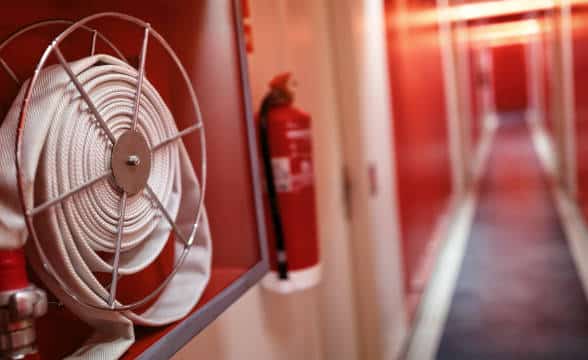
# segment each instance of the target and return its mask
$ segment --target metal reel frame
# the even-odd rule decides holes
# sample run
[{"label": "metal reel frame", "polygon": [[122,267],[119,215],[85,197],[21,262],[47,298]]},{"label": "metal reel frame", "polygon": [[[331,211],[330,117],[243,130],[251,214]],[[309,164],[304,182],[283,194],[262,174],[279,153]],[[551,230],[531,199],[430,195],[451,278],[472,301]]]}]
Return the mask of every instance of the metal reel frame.
[{"label": "metal reel frame", "polygon": [[[204,198],[206,187],[206,140],[200,107],[189,77],[179,59],[167,41],[145,21],[122,13],[107,12],[91,15],[73,23],[53,40],[41,57],[27,88],[21,107],[18,123],[16,145],[17,184],[22,208],[27,228],[37,250],[44,268],[57,282],[68,296],[80,304],[94,309],[118,311],[132,310],[145,304],[156,297],[172,279],[184,262],[193,244],[204,209]],[[151,293],[139,300],[130,304],[119,304],[116,299],[121,246],[128,192],[120,189],[119,218],[115,247],[112,276],[108,298],[103,298],[105,305],[98,305],[87,302],[72,290],[54,269],[45,252],[34,225],[34,217],[47,209],[59,204],[68,198],[83,190],[91,187],[98,182],[113,176],[111,169],[102,175],[76,187],[40,205],[27,204],[25,200],[25,181],[23,167],[23,142],[30,100],[40,73],[51,54],[55,55],[98,123],[103,133],[106,134],[112,146],[116,144],[117,140],[70,67],[59,46],[69,35],[79,29],[89,30],[94,33],[92,40],[92,53],[95,48],[95,42],[97,37],[103,40],[123,59],[122,53],[105,37],[98,31],[86,25],[96,19],[109,18],[133,24],[145,30],[139,58],[139,67],[137,77],[137,85],[131,129],[136,130],[143,81],[145,74],[145,65],[149,36],[155,38],[174,62],[184,81],[192,104],[195,116],[194,124],[189,126],[149,149],[151,153],[177,141],[182,141],[185,136],[195,133],[200,142],[201,164],[200,195],[190,234],[183,234],[151,187],[147,184],[141,196],[147,195],[154,203],[171,227],[176,236],[176,241],[181,240],[184,244],[183,250],[177,259],[172,270],[165,280],[154,289]],[[29,31],[44,24],[38,23],[28,26]],[[7,40],[12,40],[23,33],[24,28]],[[43,25],[62,21],[63,20],[50,20]],[[4,66],[1,60],[0,65],[10,73],[9,68]]]},{"label": "metal reel frame", "polygon": [[[0,43],[0,53],[8,45],[27,33],[40,28],[56,25],[62,25],[71,26],[75,22],[71,20],[59,19],[54,19],[50,20],[45,20],[33,23],[25,26],[13,33]],[[90,48],[90,54],[91,56],[95,54],[96,43],[99,38],[102,41],[112,49],[120,59],[127,63],[128,61],[119,49],[104,35],[96,29],[82,25],[80,28],[89,32],[92,33]],[[19,86],[23,85],[21,81],[14,72],[7,62],[0,56],[0,66],[15,82]]]}]

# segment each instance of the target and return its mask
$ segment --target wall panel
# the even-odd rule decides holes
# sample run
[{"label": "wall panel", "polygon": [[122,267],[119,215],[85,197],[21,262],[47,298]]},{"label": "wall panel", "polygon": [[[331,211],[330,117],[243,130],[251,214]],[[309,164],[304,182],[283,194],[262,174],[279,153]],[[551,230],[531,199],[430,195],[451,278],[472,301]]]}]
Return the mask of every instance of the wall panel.
[{"label": "wall panel", "polygon": [[493,75],[495,80],[494,95],[497,112],[505,112],[525,110],[528,106],[527,91],[527,68],[525,46],[524,44],[517,43],[501,46],[497,46],[493,48]]},{"label": "wall panel", "polygon": [[445,90],[438,27],[436,23],[421,26],[411,25],[410,20],[401,21],[403,13],[433,10],[436,6],[436,1],[408,1],[404,4],[391,0],[386,1],[388,57],[392,98],[394,135],[399,213],[402,238],[405,289],[410,292],[412,287],[411,283],[417,274],[439,217],[445,209],[452,190],[448,132],[446,114]]}]

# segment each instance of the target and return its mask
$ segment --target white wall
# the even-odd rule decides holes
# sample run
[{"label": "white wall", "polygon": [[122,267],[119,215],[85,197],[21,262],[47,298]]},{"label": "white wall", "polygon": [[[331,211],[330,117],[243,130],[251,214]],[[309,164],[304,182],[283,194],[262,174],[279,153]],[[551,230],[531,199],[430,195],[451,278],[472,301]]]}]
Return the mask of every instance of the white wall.
[{"label": "white wall", "polygon": [[319,232],[323,263],[323,282],[318,288],[293,295],[275,295],[256,286],[208,328],[177,354],[175,359],[193,359],[198,358],[210,360],[275,359],[309,360],[322,359],[358,360],[358,336],[354,300],[351,257],[344,203],[342,170],[343,164],[339,128],[339,118],[334,80],[327,9],[323,0],[250,0],[254,51],[249,57],[252,91],[254,106],[258,106],[267,89],[267,82],[275,75],[284,71],[292,71],[298,83],[296,105],[312,115]]},{"label": "white wall", "polygon": [[[454,36],[451,23],[445,17],[439,17],[439,40],[442,59],[442,68],[444,80],[445,99],[446,109],[446,116],[448,123],[447,129],[449,142],[449,148],[451,163],[452,185],[452,192],[455,197],[462,195],[466,190],[469,177],[469,166],[467,166],[466,151],[464,151],[464,144],[462,140],[464,133],[462,130],[461,106],[462,102],[458,94],[458,90],[464,78],[464,69],[459,67],[456,58],[464,55],[455,51],[454,42]],[[449,8],[450,4],[450,0],[437,0],[436,4],[441,11]]]},{"label": "white wall", "polygon": [[[457,136],[453,135],[453,139],[457,138],[461,139],[461,143],[462,155],[458,161],[462,164],[463,171],[465,174],[465,181],[460,189],[454,186],[454,194],[459,196],[464,194],[472,183],[473,177],[473,173],[474,155],[477,151],[474,147],[472,136],[472,128],[474,120],[472,116],[472,105],[471,101],[472,97],[471,74],[470,47],[468,31],[468,24],[464,21],[459,21],[452,32],[454,35],[454,47],[455,53],[454,60],[457,71],[457,88],[452,91],[453,95],[458,94],[459,104],[459,123],[450,123],[449,132],[456,132],[458,128],[462,132]],[[452,159],[454,165],[457,159]]]},{"label": "white wall", "polygon": [[525,46],[525,54],[527,66],[526,68],[527,74],[527,91],[529,99],[528,120],[535,125],[540,126],[544,126],[544,111],[545,107],[543,95],[544,95],[544,78],[543,47],[541,35],[530,36]]},{"label": "white wall", "polygon": [[575,125],[575,105],[574,82],[574,65],[572,23],[572,4],[571,0],[561,0],[559,3],[559,36],[558,43],[559,47],[558,51],[561,56],[561,92],[560,96],[562,108],[562,119],[561,146],[562,160],[560,165],[564,166],[563,175],[564,185],[568,193],[572,198],[576,198],[578,189],[577,180],[576,148]]},{"label": "white wall", "polygon": [[[318,215],[324,274],[323,283],[316,289],[288,296],[270,294],[257,287],[251,291],[177,355],[176,359],[239,360],[243,359],[360,360],[395,359],[400,352],[407,330],[402,279],[396,197],[391,111],[385,31],[384,5],[382,0],[250,0],[254,51],[249,58],[254,105],[258,106],[267,89],[267,82],[278,72],[292,71],[298,84],[296,105],[312,114]],[[351,182],[351,221],[346,220],[343,184],[344,158]],[[368,172],[369,167],[375,169],[375,185],[370,182]]]},{"label": "white wall", "polygon": [[[333,42],[336,52],[340,106],[345,136],[345,158],[351,174],[352,194],[353,249],[355,256],[355,289],[358,296],[358,311],[360,315],[361,343],[361,359],[394,359],[400,351],[407,329],[403,290],[396,192],[392,119],[386,43],[384,5],[382,0],[329,0],[331,12],[333,16]],[[375,168],[375,184],[371,183],[368,172],[370,168]]]},{"label": "white wall", "polygon": [[287,297],[265,292],[261,287],[256,287],[249,292],[218,319],[175,355],[173,359],[180,360],[205,359],[210,360],[242,360],[246,359],[289,360],[297,360],[301,359],[316,360],[323,359],[321,345],[321,341],[317,326],[318,312],[316,299],[313,292],[298,293]]}]

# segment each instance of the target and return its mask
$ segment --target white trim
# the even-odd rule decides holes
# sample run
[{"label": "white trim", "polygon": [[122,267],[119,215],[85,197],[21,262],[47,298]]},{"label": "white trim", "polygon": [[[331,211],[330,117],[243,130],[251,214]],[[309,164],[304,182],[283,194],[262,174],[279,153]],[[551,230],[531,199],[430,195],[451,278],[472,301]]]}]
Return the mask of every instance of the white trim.
[{"label": "white trim", "polygon": [[558,186],[554,185],[552,190],[556,205],[569,246],[579,275],[583,286],[584,293],[588,298],[588,228],[579,208],[573,200]]},{"label": "white trim", "polygon": [[282,294],[289,294],[293,292],[305,290],[313,287],[319,284],[322,276],[322,267],[320,263],[304,270],[288,271],[288,280],[283,280],[279,279],[278,273],[274,271],[271,271],[262,279],[261,284],[265,289]]},{"label": "white trim", "polygon": [[529,121],[531,135],[534,147],[538,155],[543,168],[551,177],[555,178],[557,174],[557,160],[555,150],[551,140],[544,127],[536,121]]},{"label": "white trim", "polygon": [[544,121],[544,86],[543,67],[541,47],[541,39],[535,35],[529,37],[529,41],[523,44],[525,48],[525,54],[527,78],[527,111],[526,118],[527,122],[533,126],[538,123],[543,125]]},{"label": "white trim", "polygon": [[[475,185],[456,208],[444,237],[444,245],[435,265],[435,269],[429,281],[419,308],[414,328],[407,345],[406,360],[434,360],[439,344],[450,307],[457,280],[477,206],[478,195]],[[496,126],[491,126],[483,135],[474,162],[474,184],[478,182],[481,177],[489,155]]]},{"label": "white trim", "polygon": [[453,218],[461,205],[463,199],[459,196],[454,195],[450,199],[445,209],[439,218],[435,226],[431,237],[425,249],[425,254],[422,258],[415,274],[411,281],[408,296],[410,297],[414,295],[419,296],[426,288],[429,278],[433,272],[436,260],[440,249],[446,237],[452,223]]},{"label": "white trim", "polygon": [[437,6],[439,10],[438,25],[439,23],[439,38],[441,53],[442,68],[444,79],[446,106],[447,128],[448,132],[453,190],[455,194],[463,194],[466,188],[466,171],[467,167],[462,149],[461,130],[459,107],[458,88],[456,66],[456,60],[454,55],[452,38],[451,23],[442,15],[449,7],[449,0],[437,0]]},{"label": "white trim", "polygon": [[[558,182],[552,180],[551,185],[551,191],[555,204],[565,235],[567,241],[586,296],[588,297],[588,227],[582,213],[577,204],[562,187]],[[544,146],[540,139],[540,133],[541,129],[535,129],[533,136],[533,144],[539,156],[540,162],[543,168],[551,178],[555,179],[556,173],[556,169],[553,162],[553,151],[551,158],[544,155],[545,151]]]},{"label": "white trim", "polygon": [[483,174],[492,145],[495,132],[499,125],[497,113],[492,113],[487,115],[484,124],[482,136],[475,155],[473,159],[472,171],[473,171],[474,184],[477,184]]},{"label": "white trim", "polygon": [[555,177],[557,173],[557,162],[555,150],[550,137],[545,129],[545,116],[544,77],[542,69],[545,65],[541,59],[543,55],[540,51],[547,51],[541,49],[540,38],[535,37],[525,44],[527,68],[527,80],[528,106],[526,114],[526,120],[530,131],[532,142],[543,168],[550,176]]},{"label": "white trim", "polygon": [[457,53],[456,65],[458,86],[457,95],[459,99],[460,123],[460,135],[462,156],[464,164],[464,173],[466,189],[473,183],[472,157],[475,153],[474,143],[472,134],[473,122],[471,98],[472,100],[471,66],[470,48],[468,44],[470,44],[469,31],[467,23],[463,22],[457,24],[457,29],[456,33]]},{"label": "white trim", "polygon": [[[483,134],[486,128],[493,126],[493,122],[497,122],[495,105],[494,100],[492,82],[484,82],[484,86],[473,90],[476,91],[476,99],[478,100],[480,111],[480,133]],[[492,79],[493,66],[492,49],[485,44],[479,44],[475,49],[476,53],[475,54],[476,62],[473,64],[478,68],[488,80]]]},{"label": "white trim", "polygon": [[[395,163],[394,126],[393,105],[395,98],[390,89],[386,41],[386,27],[383,0],[328,0],[333,20],[334,45],[335,53],[334,61],[338,77],[338,89],[343,89],[339,95],[343,133],[345,161],[349,176],[351,204],[350,218],[354,272],[354,282],[359,341],[361,345],[359,358],[365,359],[395,359],[400,351],[407,331],[407,321],[405,304],[397,192],[397,177]],[[369,167],[376,169],[378,192],[370,192]]]},{"label": "white trim", "polygon": [[565,172],[564,177],[566,185],[570,195],[574,198],[577,194],[577,183],[576,174],[577,169],[575,151],[575,117],[574,70],[572,34],[572,23],[571,4],[570,0],[561,0],[561,39],[560,37],[562,56],[562,89],[563,111],[563,153],[565,164]]},{"label": "white trim", "polygon": [[421,307],[417,316],[416,325],[412,333],[406,357],[407,360],[421,360],[434,359],[449,310],[459,271],[463,258],[476,205],[476,195],[473,191],[468,194],[457,212],[456,218],[448,229],[447,242],[438,258],[435,270],[430,280],[422,300]]}]

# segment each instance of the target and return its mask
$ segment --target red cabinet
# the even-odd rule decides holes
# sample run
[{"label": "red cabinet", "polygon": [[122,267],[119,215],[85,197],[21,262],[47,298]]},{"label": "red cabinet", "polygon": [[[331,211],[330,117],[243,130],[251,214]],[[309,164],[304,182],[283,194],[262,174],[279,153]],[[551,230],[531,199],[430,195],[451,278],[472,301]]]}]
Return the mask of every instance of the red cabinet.
[{"label": "red cabinet", "polygon": [[[206,130],[208,170],[206,200],[213,245],[213,259],[211,280],[200,302],[186,320],[162,328],[136,329],[137,341],[126,357],[131,359],[145,353],[158,358],[167,358],[231,304],[267,271],[267,261],[256,157],[252,153],[255,149],[255,131],[253,126],[240,17],[240,1],[222,0],[196,1],[137,1],[94,0],[84,1],[59,0],[43,1],[26,0],[3,4],[0,25],[0,40],[28,23],[48,18],[73,19],[104,11],[122,12],[145,20],[168,41],[183,63],[193,83],[200,105]],[[49,313],[38,322],[39,347],[42,359],[60,358],[80,346],[88,337],[91,330],[66,310],[51,305]],[[191,103],[178,89],[182,86],[180,76],[161,48],[150,45],[146,66],[146,77],[153,84],[172,111],[180,128],[193,123],[188,107]],[[26,36],[20,41],[8,47],[0,54],[22,80],[30,77],[32,69],[52,37],[63,30],[65,26],[54,26]],[[137,63],[143,30],[105,21],[95,24],[124,54],[132,63]],[[162,269],[169,269],[174,250],[170,246],[155,266],[150,267],[141,275],[122,285],[120,291],[134,294],[141,285],[157,284],[162,279]],[[87,34],[77,34],[63,44],[62,49],[69,59],[87,56],[92,38]],[[5,72],[0,71],[0,118],[4,116],[19,89]],[[187,143],[188,151],[196,158],[200,156],[196,144]],[[96,51],[106,51],[106,46],[99,42]]]}]

